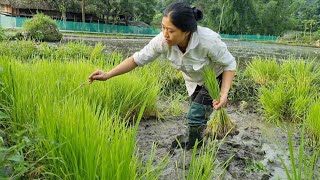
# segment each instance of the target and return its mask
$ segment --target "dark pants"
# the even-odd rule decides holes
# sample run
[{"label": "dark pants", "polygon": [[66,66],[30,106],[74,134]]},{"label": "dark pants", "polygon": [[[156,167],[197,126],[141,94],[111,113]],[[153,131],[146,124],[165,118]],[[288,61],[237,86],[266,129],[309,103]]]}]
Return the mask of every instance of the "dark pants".
[{"label": "dark pants", "polygon": [[[212,103],[213,99],[210,97],[209,93],[205,87],[204,86],[200,86],[198,85],[195,91],[190,97],[190,101],[191,101],[189,110],[187,116],[189,126],[198,126],[205,125],[207,122],[213,110]],[[221,89],[222,76],[222,74],[221,73],[217,78],[219,84]]]}]

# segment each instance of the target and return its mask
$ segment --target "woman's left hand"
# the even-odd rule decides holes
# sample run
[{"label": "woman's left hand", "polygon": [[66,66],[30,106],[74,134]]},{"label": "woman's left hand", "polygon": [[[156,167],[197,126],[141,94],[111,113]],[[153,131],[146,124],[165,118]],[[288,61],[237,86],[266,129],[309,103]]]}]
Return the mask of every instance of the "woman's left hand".
[{"label": "woman's left hand", "polygon": [[222,107],[224,107],[226,105],[228,98],[227,100],[227,95],[222,95],[218,101],[217,100],[213,100],[212,104],[214,109],[218,110],[219,109]]}]

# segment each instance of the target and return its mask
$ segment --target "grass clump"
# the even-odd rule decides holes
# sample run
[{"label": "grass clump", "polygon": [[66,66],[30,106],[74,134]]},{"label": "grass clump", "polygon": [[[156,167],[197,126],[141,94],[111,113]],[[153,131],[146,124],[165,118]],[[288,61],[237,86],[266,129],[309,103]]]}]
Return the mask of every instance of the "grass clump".
[{"label": "grass clump", "polygon": [[271,83],[277,80],[280,74],[280,67],[274,58],[270,60],[268,59],[264,59],[260,57],[258,57],[248,64],[246,68],[245,73],[246,74],[253,79],[253,81],[260,85],[266,85]]},{"label": "grass clump", "polygon": [[306,120],[306,124],[307,130],[309,134],[310,135],[312,140],[312,144],[316,146],[320,145],[319,142],[320,144],[320,101],[318,100],[310,106],[309,112]]},{"label": "grass clump", "polygon": [[[222,106],[220,109],[216,110],[211,118],[208,123],[205,132],[206,135],[210,135],[215,136],[219,139],[223,138],[224,136],[228,134],[232,135],[236,134],[236,127],[232,122],[228,116],[224,108]],[[220,96],[220,90],[218,82],[216,78],[216,74],[214,72],[211,67],[206,67],[203,73],[203,75],[204,83],[211,97],[216,100],[219,100]]]},{"label": "grass clump", "polygon": [[[320,89],[319,88],[320,71],[317,64],[314,61],[306,62],[302,60],[288,59],[279,65],[275,65],[275,60],[271,60],[271,61],[258,59],[252,61],[249,65],[249,69],[246,70],[256,82],[262,82],[259,91],[259,101],[262,106],[262,110],[266,116],[267,120],[276,123],[286,121],[300,123],[306,118],[306,115],[310,106],[315,100]],[[274,64],[272,67],[278,66],[277,71],[270,71],[273,73],[265,73],[265,69],[270,68],[270,64]],[[267,74],[265,78],[260,78],[262,74]],[[260,71],[252,74],[253,69],[254,70]],[[259,81],[254,79],[260,79]]]}]

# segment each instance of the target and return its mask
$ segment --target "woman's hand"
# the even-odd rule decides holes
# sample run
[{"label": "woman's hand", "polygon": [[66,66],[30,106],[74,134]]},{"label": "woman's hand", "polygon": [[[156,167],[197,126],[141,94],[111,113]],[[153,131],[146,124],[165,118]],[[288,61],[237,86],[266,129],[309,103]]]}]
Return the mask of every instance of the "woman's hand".
[{"label": "woman's hand", "polygon": [[88,78],[89,79],[89,83],[91,83],[95,80],[104,81],[110,78],[111,77],[108,72],[106,72],[99,70],[97,70],[93,72]]},{"label": "woman's hand", "polygon": [[227,100],[227,95],[221,95],[219,100],[217,101],[218,100],[213,100],[212,104],[214,109],[216,110],[220,109],[220,108],[225,106],[227,102],[228,98]]}]

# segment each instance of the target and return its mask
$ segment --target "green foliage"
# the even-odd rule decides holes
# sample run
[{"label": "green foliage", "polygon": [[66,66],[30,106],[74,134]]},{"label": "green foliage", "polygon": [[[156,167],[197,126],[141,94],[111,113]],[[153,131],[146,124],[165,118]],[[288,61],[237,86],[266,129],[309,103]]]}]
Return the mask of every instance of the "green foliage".
[{"label": "green foliage", "polygon": [[204,68],[203,74],[203,78],[205,86],[207,89],[212,99],[218,100],[220,97],[220,87],[217,80],[216,79],[216,75],[212,68],[213,67],[208,66]]},{"label": "green foliage", "polygon": [[313,141],[312,144],[317,145],[319,145],[320,141],[320,101],[318,100],[310,106],[310,109],[307,118],[306,123],[306,127],[308,132],[312,138]]},{"label": "green foliage", "polygon": [[[149,166],[144,170],[135,151],[135,139],[138,123],[132,128],[128,128],[129,114],[139,118],[130,116],[130,120],[139,120],[141,116],[154,110],[154,105],[159,89],[156,76],[152,77],[145,71],[156,71],[157,66],[146,66],[126,75],[101,83],[96,82],[89,86],[87,85],[79,86],[95,68],[88,62],[69,59],[67,63],[54,58],[49,61],[38,61],[34,59],[28,63],[21,63],[12,58],[2,57],[0,61],[3,68],[2,80],[6,87],[0,95],[1,99],[7,94],[11,96],[10,113],[15,130],[22,128],[14,124],[21,124],[23,128],[30,123],[36,130],[37,143],[33,145],[31,155],[37,159],[41,159],[44,168],[38,173],[45,178],[80,179],[112,179],[116,178],[127,179],[134,177],[159,177],[159,172],[164,166],[165,161],[157,167]],[[106,64],[105,69],[112,68]],[[115,62],[120,60],[112,60]]]},{"label": "green foliage", "polygon": [[289,168],[281,157],[279,157],[282,165],[284,168],[286,172],[287,178],[290,180],[301,180],[303,179],[308,180],[312,180],[316,177],[315,173],[317,168],[316,164],[319,156],[319,151],[316,147],[313,151],[313,154],[310,156],[305,150],[304,128],[303,126],[303,128],[300,139],[299,150],[298,155],[293,154],[295,153],[294,146],[295,148],[294,142],[292,138],[292,132],[288,127],[288,140],[289,148],[290,160],[290,164]]},{"label": "green foliage", "polygon": [[[155,3],[155,0],[138,0],[140,1],[135,1],[133,5],[134,11],[134,17],[136,20],[137,21],[142,21],[148,24],[151,24],[156,13],[155,9],[153,7]],[[131,6],[130,8],[132,8]]]},{"label": "green foliage", "polygon": [[267,59],[264,60],[256,59],[249,64],[246,71],[257,83],[261,84],[259,99],[265,114],[268,120],[277,123],[280,121],[300,122],[304,120],[310,106],[314,101],[317,96],[317,92],[319,92],[320,71],[317,64],[313,62],[306,62],[302,60],[289,59],[281,65],[277,65],[276,61]]},{"label": "green foliage", "polygon": [[279,78],[280,68],[276,60],[277,59],[264,59],[260,57],[259,57],[257,58],[256,58],[251,62],[248,63],[246,68],[245,73],[247,75],[253,79],[255,83],[262,85],[265,85],[270,84],[274,82]]},{"label": "green foliage", "polygon": [[[193,180],[197,179],[199,180],[216,179],[220,179],[224,174],[226,168],[227,168],[229,161],[233,158],[231,157],[225,162],[220,164],[216,161],[218,152],[220,147],[223,142],[217,143],[217,141],[208,139],[207,143],[201,147],[200,152],[197,152],[197,148],[193,148],[192,154],[189,171],[186,174],[184,169],[185,179],[187,180]],[[198,146],[198,141],[195,145],[195,147]],[[218,169],[220,165],[221,169]],[[184,179],[184,178],[177,178],[180,179]]]},{"label": "green foliage", "polygon": [[6,38],[6,36],[3,28],[0,26],[0,41],[7,39]]},{"label": "green foliage", "polygon": [[233,102],[241,102],[239,101],[245,102],[254,103],[258,101],[258,90],[260,86],[248,75],[243,71],[241,70],[237,70],[234,81],[233,82],[232,88],[230,89],[229,96],[229,100],[231,100]]},{"label": "green foliage", "polygon": [[33,18],[27,21],[23,26],[24,31],[26,31],[28,37],[29,37],[38,41],[50,41],[48,42],[56,41],[60,41],[62,37],[62,34],[60,33],[56,24],[50,17],[43,14],[38,14],[34,16],[33,17]]},{"label": "green foliage", "polygon": [[161,28],[162,18],[163,14],[162,16],[162,13],[157,13],[153,18],[152,22],[151,23],[152,27],[157,28]]}]

